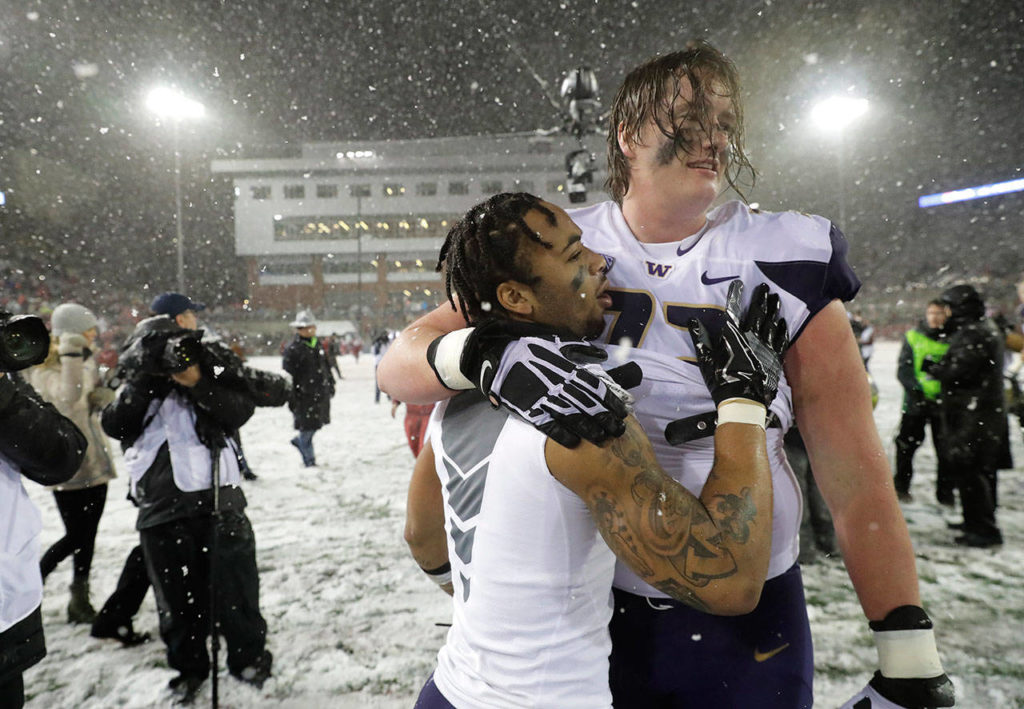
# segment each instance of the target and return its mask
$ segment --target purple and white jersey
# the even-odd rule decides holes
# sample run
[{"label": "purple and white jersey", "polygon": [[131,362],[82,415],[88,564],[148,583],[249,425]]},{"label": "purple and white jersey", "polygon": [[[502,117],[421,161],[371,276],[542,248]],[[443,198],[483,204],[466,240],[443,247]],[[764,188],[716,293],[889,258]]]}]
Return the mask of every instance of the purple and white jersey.
[{"label": "purple and white jersey", "polygon": [[[748,306],[755,287],[765,282],[780,296],[782,313],[787,322],[792,340],[796,340],[811,317],[834,299],[850,300],[861,285],[846,261],[847,244],[840,231],[825,218],[792,212],[757,212],[735,200],[710,211],[704,229],[678,242],[645,245],[635,238],[616,203],[610,201],[568,212],[583,232],[583,244],[606,257],[612,265],[608,275],[613,304],[606,315],[606,327],[602,337],[610,356],[610,367],[632,359],[643,368],[644,382],[631,392],[637,397],[636,416],[652,441],[657,458],[666,471],[696,495],[702,489],[713,462],[713,437],[700,438],[681,446],[669,446],[664,437],[665,427],[674,420],[714,411],[715,406],[698,369],[686,322],[698,316],[713,334],[721,327],[729,283],[739,277],[745,284],[743,308]],[[772,463],[774,487],[773,545],[768,578],[781,574],[796,561],[802,505],[798,486],[783,453],[782,434],[793,422],[791,390],[784,377],[771,408],[782,425],[768,430],[768,450]],[[664,597],[619,563],[615,587],[643,595]]]}]

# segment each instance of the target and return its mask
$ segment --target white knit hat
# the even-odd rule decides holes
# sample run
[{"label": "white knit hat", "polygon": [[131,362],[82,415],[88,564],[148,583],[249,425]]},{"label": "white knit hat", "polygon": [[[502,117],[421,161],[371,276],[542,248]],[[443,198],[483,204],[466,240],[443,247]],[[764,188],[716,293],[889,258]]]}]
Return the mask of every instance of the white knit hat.
[{"label": "white knit hat", "polygon": [[302,328],[312,326],[316,324],[316,320],[313,314],[310,310],[302,310],[297,313],[296,319],[290,323],[290,326],[294,328]]},{"label": "white knit hat", "polygon": [[51,328],[53,336],[57,336],[67,333],[81,334],[92,328],[98,327],[98,320],[91,311],[83,306],[75,303],[64,303],[54,309],[51,316]]}]

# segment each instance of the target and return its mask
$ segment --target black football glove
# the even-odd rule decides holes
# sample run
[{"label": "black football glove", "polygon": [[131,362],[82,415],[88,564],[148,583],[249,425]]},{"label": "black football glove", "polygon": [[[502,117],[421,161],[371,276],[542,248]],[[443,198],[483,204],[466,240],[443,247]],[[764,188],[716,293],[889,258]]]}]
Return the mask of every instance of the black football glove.
[{"label": "black football glove", "polygon": [[[878,646],[882,669],[875,672],[867,686],[842,705],[842,709],[931,709],[955,706],[954,685],[943,671],[935,647],[931,621],[923,609],[916,606],[902,606],[889,613],[883,621],[870,623]],[[907,676],[891,677],[884,675],[886,671]]]},{"label": "black football glove", "polygon": [[[472,328],[453,332],[434,341],[428,350],[428,359],[442,384],[453,389],[477,388],[495,404],[509,409],[562,445],[574,448],[583,438],[596,443],[624,433],[628,396],[620,386],[634,386],[640,382],[639,367],[630,363],[607,373],[587,370],[586,366],[604,361],[608,356],[603,350],[585,341],[552,333],[550,328],[512,321],[491,320]],[[458,366],[452,366],[457,354]]]},{"label": "black football glove", "polygon": [[702,375],[716,406],[730,399],[745,399],[767,406],[771,404],[776,394],[782,371],[782,360],[789,341],[785,319],[779,317],[780,303],[778,296],[770,291],[766,284],[761,284],[755,290],[749,307],[741,325],[740,305],[743,288],[743,281],[735,280],[730,283],[726,301],[725,322],[718,339],[713,343],[704,326],[695,318],[690,320],[688,325]]}]

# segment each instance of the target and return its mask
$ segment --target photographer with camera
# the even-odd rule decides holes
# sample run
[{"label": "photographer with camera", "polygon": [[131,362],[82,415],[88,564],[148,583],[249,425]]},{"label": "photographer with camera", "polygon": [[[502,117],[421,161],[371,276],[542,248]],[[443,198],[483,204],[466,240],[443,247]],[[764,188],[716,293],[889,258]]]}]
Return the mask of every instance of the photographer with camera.
[{"label": "photographer with camera", "polygon": [[42,525],[40,515],[24,488],[22,475],[42,485],[55,485],[69,480],[79,468],[87,452],[87,441],[72,421],[59,413],[53,406],[42,401],[24,381],[10,373],[42,362],[48,354],[49,336],[43,321],[33,316],[12,317],[0,310],[0,521],[0,690],[0,707],[19,709],[24,705],[23,671],[35,664],[46,654],[40,606],[43,588],[39,565],[38,539]]},{"label": "photographer with camera", "polygon": [[98,320],[90,310],[78,303],[64,303],[56,307],[51,316],[51,343],[46,361],[26,372],[29,381],[42,398],[55,406],[60,413],[72,420],[88,439],[88,450],[82,465],[70,480],[51,488],[66,531],[42,556],[41,570],[44,581],[60,562],[69,556],[73,556],[73,576],[67,613],[68,623],[93,623],[96,615],[89,598],[89,578],[98,526],[105,507],[108,484],[116,475],[108,444],[99,424],[99,411],[114,399],[113,391],[101,385],[98,365],[91,349],[98,334]]},{"label": "photographer with camera", "polygon": [[[139,610],[150,586],[142,546],[138,545],[132,549],[126,560],[115,590],[101,608],[91,629],[92,637],[116,639],[126,646],[136,646],[149,640],[149,633],[139,633],[134,630],[133,617]],[[230,368],[247,383],[255,406],[280,406],[287,402],[290,384],[285,377],[261,370],[249,368],[233,350],[221,341],[208,339],[209,333],[205,332],[202,344],[207,355],[217,360],[216,366]],[[204,303],[198,303],[179,293],[168,292],[155,296],[150,306],[151,314],[164,316],[185,330],[196,330],[198,326],[197,312],[205,308]],[[242,476],[249,481],[258,478],[249,467],[241,447],[240,434],[236,429],[231,436]]]},{"label": "photographer with camera", "polygon": [[[239,485],[240,472],[231,434],[249,419],[254,409],[251,391],[238,368],[225,366],[217,354],[201,344],[202,331],[182,328],[175,320],[161,314],[141,321],[123,349],[121,359],[125,381],[115,401],[102,412],[102,424],[108,435],[121,441],[133,499],[139,507],[137,525],[150,582],[154,587],[160,619],[160,634],[166,645],[168,664],[180,673],[168,685],[180,702],[192,702],[211,668],[204,637],[210,632],[215,671],[220,632],[226,637],[228,671],[241,680],[260,687],[271,672],[272,654],[265,649],[266,624],[259,610],[259,584],[253,532],[245,511],[246,499]],[[232,582],[217,584],[218,577]]]}]

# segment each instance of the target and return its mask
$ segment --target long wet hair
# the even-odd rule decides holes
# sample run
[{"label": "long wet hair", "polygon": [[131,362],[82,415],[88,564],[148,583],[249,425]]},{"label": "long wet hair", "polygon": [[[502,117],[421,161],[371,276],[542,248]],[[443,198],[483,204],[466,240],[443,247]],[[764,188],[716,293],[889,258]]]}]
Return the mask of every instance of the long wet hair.
[{"label": "long wet hair", "polygon": [[[684,50],[654,57],[630,72],[617,93],[610,112],[607,136],[608,176],[605,186],[614,200],[620,204],[630,185],[630,163],[618,144],[618,133],[620,125],[627,140],[638,140],[644,126],[652,120],[664,136],[675,142],[677,152],[694,153],[699,146],[701,139],[712,135],[714,126],[710,115],[711,97],[724,96],[731,99],[736,123],[729,135],[727,154],[718,156],[725,168],[724,175],[726,182],[745,201],[741,186],[752,188],[756,180],[756,172],[744,150],[744,127],[738,71],[732,61],[705,40],[694,40]],[[674,106],[683,77],[688,80],[694,93],[683,114],[678,116]],[[701,127],[700,135],[683,128],[685,122],[692,122]]]},{"label": "long wet hair", "polygon": [[491,317],[504,317],[508,315],[497,300],[497,288],[503,281],[514,280],[532,286],[541,279],[533,275],[528,260],[520,245],[525,238],[550,250],[552,245],[544,240],[525,223],[525,215],[533,209],[544,215],[552,226],[557,224],[555,214],[533,194],[521,193],[500,193],[473,207],[450,229],[439,254],[437,270],[444,273],[446,293],[452,308],[456,310],[455,295],[459,298],[467,324]]}]

